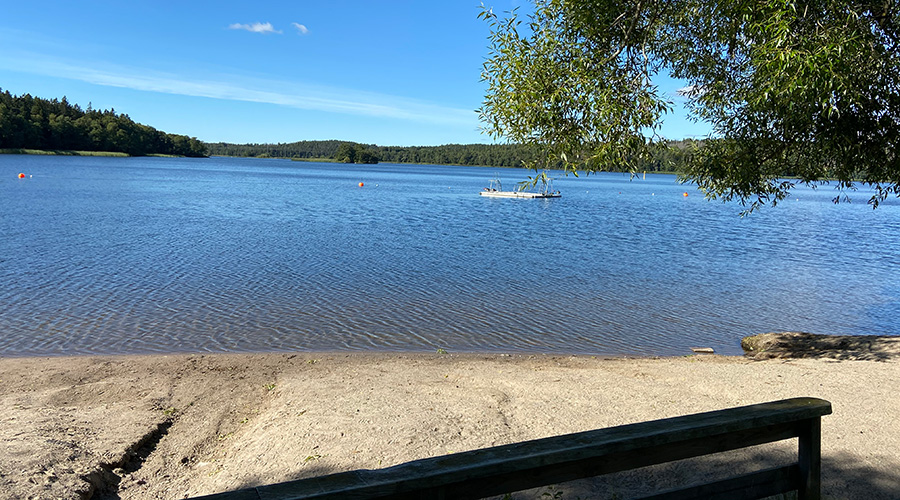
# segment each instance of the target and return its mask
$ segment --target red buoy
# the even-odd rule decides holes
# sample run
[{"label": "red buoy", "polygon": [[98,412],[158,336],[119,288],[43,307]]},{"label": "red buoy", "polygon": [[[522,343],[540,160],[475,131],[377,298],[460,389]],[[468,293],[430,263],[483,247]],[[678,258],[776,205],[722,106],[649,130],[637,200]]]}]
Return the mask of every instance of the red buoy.
[{"label": "red buoy", "polygon": [[19,179],[23,179],[25,178],[25,174],[23,173],[19,173],[18,176]]},{"label": "red buoy", "polygon": [[359,182],[359,187],[363,187],[364,185],[364,183],[363,182]]}]

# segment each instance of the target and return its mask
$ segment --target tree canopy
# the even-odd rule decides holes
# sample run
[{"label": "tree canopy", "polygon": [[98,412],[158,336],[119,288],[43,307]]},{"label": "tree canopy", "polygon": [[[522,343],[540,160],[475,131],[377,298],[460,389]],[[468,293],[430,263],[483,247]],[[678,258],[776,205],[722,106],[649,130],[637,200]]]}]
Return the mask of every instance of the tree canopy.
[{"label": "tree canopy", "polygon": [[[211,155],[268,158],[288,158],[305,159],[328,158],[338,161],[346,161],[349,150],[367,150],[380,162],[446,165],[460,165],[506,167],[524,167],[523,161],[536,155],[535,148],[519,144],[448,144],[436,146],[382,146],[334,140],[319,141],[300,141],[291,143],[257,144],[205,143]],[[638,165],[638,170],[645,172],[679,172],[695,148],[696,141],[688,139],[679,141],[667,141],[652,149],[645,161]],[[555,164],[553,168],[561,168],[562,164]]]},{"label": "tree canopy", "polygon": [[338,148],[334,155],[334,159],[339,162],[348,163],[374,164],[378,163],[379,159],[376,153],[371,149],[363,145],[352,143],[342,143]]},{"label": "tree canopy", "polygon": [[489,88],[480,112],[485,131],[495,137],[541,148],[535,167],[562,161],[567,171],[638,170],[665,143],[658,133],[662,119],[674,104],[654,83],[654,78],[666,72],[689,83],[682,91],[693,119],[709,123],[712,133],[707,140],[697,142],[684,167],[683,180],[695,182],[710,198],[735,199],[753,208],[784,199],[796,183],[816,184],[835,179],[842,193],[862,183],[876,189],[869,203],[875,206],[890,195],[900,196],[900,53],[900,5],[894,0],[537,0],[525,23],[517,10],[500,17],[486,7],[480,14],[491,26],[490,50],[482,75]]},{"label": "tree canopy", "polygon": [[[262,144],[207,143],[210,155],[269,158],[288,158],[305,159],[328,158],[338,161],[347,161],[349,150],[367,150],[380,162],[446,165],[490,166],[495,167],[524,167],[524,161],[537,155],[534,147],[517,144],[448,144],[436,146],[382,146],[333,140],[320,141],[300,141],[292,143]],[[694,148],[697,141],[689,139],[680,141],[667,141],[658,145],[638,167],[641,172],[664,172],[668,173],[680,171]],[[563,167],[560,163],[551,166],[556,169]],[[359,162],[354,155],[354,161]]]},{"label": "tree canopy", "polygon": [[128,115],[116,113],[114,109],[101,111],[92,109],[90,103],[85,111],[76,104],[70,104],[66,98],[48,100],[26,94],[19,96],[0,91],[0,149],[19,149],[66,150],[121,152],[131,155],[164,154],[188,156],[206,156],[206,146],[196,138],[162,132],[152,127],[134,122]]}]

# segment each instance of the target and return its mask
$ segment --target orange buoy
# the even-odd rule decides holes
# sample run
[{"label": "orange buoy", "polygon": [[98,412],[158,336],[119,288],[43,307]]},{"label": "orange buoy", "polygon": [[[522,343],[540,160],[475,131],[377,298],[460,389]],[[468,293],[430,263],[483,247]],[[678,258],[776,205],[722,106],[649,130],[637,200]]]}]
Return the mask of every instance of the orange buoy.
[{"label": "orange buoy", "polygon": [[364,183],[363,182],[359,182],[359,187],[363,187],[364,185]]},{"label": "orange buoy", "polygon": [[689,196],[687,192],[684,192],[683,195],[683,197],[687,197]]},{"label": "orange buoy", "polygon": [[19,179],[23,179],[25,178],[25,174],[23,173],[19,173],[18,176]]}]

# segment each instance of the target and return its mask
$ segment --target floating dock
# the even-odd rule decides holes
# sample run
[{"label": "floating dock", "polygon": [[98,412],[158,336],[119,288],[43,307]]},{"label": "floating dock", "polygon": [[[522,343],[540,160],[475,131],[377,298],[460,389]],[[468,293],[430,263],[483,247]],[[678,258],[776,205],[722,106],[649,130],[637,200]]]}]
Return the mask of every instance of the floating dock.
[{"label": "floating dock", "polygon": [[523,198],[527,199],[544,198],[557,198],[561,197],[559,190],[553,192],[551,182],[545,175],[542,175],[541,189],[534,191],[526,191],[522,190],[508,191],[502,190],[502,185],[498,177],[490,180],[490,186],[483,189],[480,193],[481,196],[504,198]]},{"label": "floating dock", "polygon": [[557,198],[561,197],[560,192],[549,192],[545,193],[539,192],[517,191],[499,191],[485,190],[480,192],[481,196],[505,198],[526,198],[530,199],[539,198]]}]

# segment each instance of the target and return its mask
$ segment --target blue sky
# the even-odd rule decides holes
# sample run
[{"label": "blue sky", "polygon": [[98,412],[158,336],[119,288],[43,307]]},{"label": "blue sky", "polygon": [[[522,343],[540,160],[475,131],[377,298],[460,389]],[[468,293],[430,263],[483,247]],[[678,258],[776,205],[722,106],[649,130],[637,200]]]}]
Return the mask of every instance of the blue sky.
[{"label": "blue sky", "polygon": [[[479,74],[487,51],[489,29],[477,16],[481,2],[468,0],[438,1],[346,1],[316,2],[120,0],[6,2],[0,22],[0,87],[16,95],[26,93],[45,98],[67,97],[70,102],[126,113],[134,120],[171,133],[191,135],[205,141],[247,143],[337,139],[384,145],[432,145],[492,141],[479,131],[477,112],[485,91]],[[662,133],[670,139],[705,135],[707,127],[688,122],[680,109],[667,117]],[[484,1],[497,12],[505,12],[523,2],[511,0]],[[681,84],[662,78],[656,83],[672,95]]]}]

